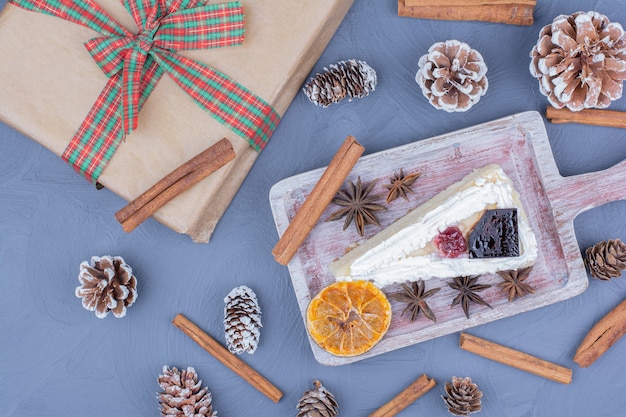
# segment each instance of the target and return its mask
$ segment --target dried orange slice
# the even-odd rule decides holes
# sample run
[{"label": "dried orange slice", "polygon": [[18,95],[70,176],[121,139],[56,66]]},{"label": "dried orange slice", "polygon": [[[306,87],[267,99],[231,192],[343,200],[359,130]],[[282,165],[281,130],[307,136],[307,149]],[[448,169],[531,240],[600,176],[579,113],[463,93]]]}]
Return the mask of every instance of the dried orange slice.
[{"label": "dried orange slice", "polygon": [[312,299],[307,309],[307,327],[312,338],[323,349],[337,356],[355,356],[365,353],[381,340],[388,328],[391,320],[391,306],[384,293],[369,281],[343,281],[333,283],[325,288]]}]

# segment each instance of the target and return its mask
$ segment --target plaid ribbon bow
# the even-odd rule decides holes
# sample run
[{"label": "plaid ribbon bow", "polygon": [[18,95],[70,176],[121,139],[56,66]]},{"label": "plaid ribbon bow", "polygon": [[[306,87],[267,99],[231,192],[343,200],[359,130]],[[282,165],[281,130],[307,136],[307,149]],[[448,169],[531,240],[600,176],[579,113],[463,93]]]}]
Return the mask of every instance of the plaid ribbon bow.
[{"label": "plaid ribbon bow", "polygon": [[109,79],[84,121],[61,156],[92,183],[97,180],[123,138],[137,128],[138,112],[164,73],[168,74],[196,103],[223,124],[245,139],[258,151],[263,148],[278,123],[280,116],[268,103],[225,75],[204,64],[176,54],[177,50],[203,49],[239,45],[243,42],[243,8],[238,0],[229,3],[205,5],[202,0],[121,0],[139,28],[139,32],[135,35],[119,24],[92,0],[9,0],[10,3],[25,9],[58,17],[90,28],[103,35],[85,42],[86,49]]}]

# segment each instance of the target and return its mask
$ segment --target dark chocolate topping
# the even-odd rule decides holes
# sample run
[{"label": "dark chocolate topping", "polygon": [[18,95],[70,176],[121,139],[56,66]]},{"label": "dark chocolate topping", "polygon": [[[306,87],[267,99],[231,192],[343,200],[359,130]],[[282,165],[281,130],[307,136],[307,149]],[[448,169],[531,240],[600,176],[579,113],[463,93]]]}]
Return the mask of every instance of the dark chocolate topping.
[{"label": "dark chocolate topping", "polygon": [[520,255],[518,229],[517,209],[495,209],[486,211],[470,233],[468,240],[470,258],[512,257]]}]

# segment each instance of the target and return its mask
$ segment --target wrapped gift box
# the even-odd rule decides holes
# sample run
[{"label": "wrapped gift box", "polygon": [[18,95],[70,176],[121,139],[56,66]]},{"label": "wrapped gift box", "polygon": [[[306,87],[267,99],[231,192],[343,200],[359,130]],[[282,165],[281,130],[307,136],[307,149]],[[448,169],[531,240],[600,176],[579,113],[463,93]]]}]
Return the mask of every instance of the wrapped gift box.
[{"label": "wrapped gift box", "polygon": [[[258,155],[248,142],[217,121],[201,108],[166,74],[161,79],[141,110],[137,127],[118,148],[98,182],[127,200],[134,199],[168,173],[225,136],[232,142],[236,155],[234,160],[160,209],[154,216],[160,222],[178,232],[188,234],[196,242],[208,242],[213,230],[249,171]],[[0,15],[0,92],[0,120],[29,136],[56,154],[61,155],[107,82],[106,77],[83,46],[83,42],[100,35],[80,25],[8,4]],[[284,113],[347,12],[354,0],[241,0],[245,13],[245,38],[243,45],[206,50],[182,51],[178,53],[208,65],[226,74],[272,105],[280,115]],[[120,1],[96,0],[114,19],[133,33],[138,32],[135,23]]]}]

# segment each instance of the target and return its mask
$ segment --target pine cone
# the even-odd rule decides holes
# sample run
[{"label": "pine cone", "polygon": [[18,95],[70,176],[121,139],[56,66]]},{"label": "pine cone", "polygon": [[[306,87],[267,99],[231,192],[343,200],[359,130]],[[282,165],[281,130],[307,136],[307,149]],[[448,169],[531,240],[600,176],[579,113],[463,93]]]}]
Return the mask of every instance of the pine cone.
[{"label": "pine cone", "polygon": [[319,106],[326,107],[343,99],[347,96],[350,102],[354,98],[361,98],[366,96],[372,91],[374,91],[377,81],[376,71],[365,62],[352,59],[347,61],[342,61],[335,65],[329,65],[330,68],[323,68],[327,72],[317,74],[306,83],[303,90],[310,101]]},{"label": "pine cone", "polygon": [[82,304],[84,308],[95,313],[98,318],[105,318],[111,311],[117,319],[124,317],[128,307],[134,303],[138,296],[136,288],[137,282],[130,266],[119,256],[105,256],[101,257],[93,256],[89,264],[85,261],[80,264],[80,270],[78,278],[81,284],[75,290],[76,297],[82,298]]},{"label": "pine cone", "polygon": [[448,41],[436,43],[429,48],[428,53],[422,56],[419,61],[419,69],[415,78],[424,95],[435,108],[442,109],[448,112],[463,112],[469,110],[486,92],[488,88],[488,81],[486,77],[487,67],[481,54],[465,43],[457,40],[448,40]]},{"label": "pine cone", "polygon": [[254,353],[258,345],[260,335],[261,321],[261,312],[255,292],[246,286],[241,286],[233,289],[224,300],[225,304],[224,316],[225,336],[228,348],[231,353],[241,354],[245,351],[250,354]]},{"label": "pine cone", "polygon": [[596,12],[580,12],[569,15],[558,15],[550,25],[544,26],[540,32],[538,41],[531,51],[530,73],[539,80],[540,92],[547,97],[551,105],[557,108],[567,107],[570,111],[578,111],[588,108],[607,108],[613,100],[619,99],[622,95],[623,81],[626,77],[626,37],[620,23],[610,23],[607,17]]},{"label": "pine cone", "polygon": [[313,382],[315,389],[305,391],[297,406],[298,410],[297,417],[335,417],[338,413],[338,404],[333,396],[322,384],[318,379]]},{"label": "pine cone", "polygon": [[442,397],[450,413],[454,415],[466,416],[473,412],[477,412],[481,410],[481,402],[482,392],[479,390],[477,385],[473,383],[469,377],[461,378],[454,376],[451,383],[446,381],[445,387],[445,391],[448,395]]},{"label": "pine cone", "polygon": [[626,244],[618,239],[614,240],[602,241],[586,249],[585,253],[584,264],[590,272],[593,277],[603,280],[610,280],[611,278],[620,277],[626,268]]},{"label": "pine cone", "polygon": [[159,375],[158,379],[158,383],[163,391],[156,394],[159,401],[162,416],[207,417],[214,417],[218,413],[212,410],[212,396],[207,387],[202,387],[202,380],[198,381],[198,376],[194,368],[190,367],[185,370],[180,371],[176,368],[169,369],[169,367],[163,366],[163,375]]}]

